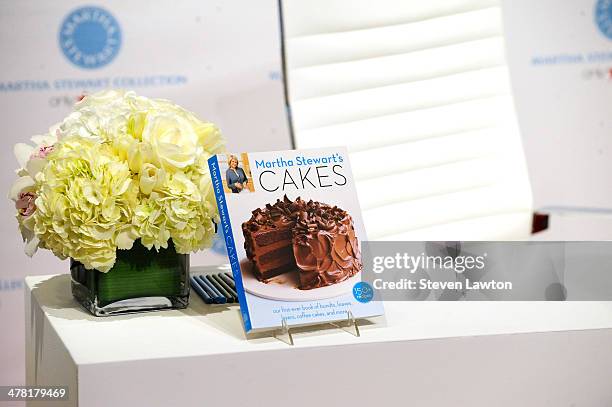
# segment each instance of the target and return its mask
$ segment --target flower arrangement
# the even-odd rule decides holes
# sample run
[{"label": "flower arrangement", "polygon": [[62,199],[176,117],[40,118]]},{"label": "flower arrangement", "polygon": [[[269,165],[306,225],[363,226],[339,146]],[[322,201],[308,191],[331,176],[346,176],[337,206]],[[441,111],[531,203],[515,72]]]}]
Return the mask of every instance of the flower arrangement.
[{"label": "flower arrangement", "polygon": [[50,250],[61,259],[72,258],[82,263],[87,268],[107,272],[114,266],[117,250],[131,249],[137,239],[148,249],[166,248],[171,238],[178,253],[185,254],[210,247],[215,231],[214,224],[218,217],[207,161],[209,157],[224,150],[224,141],[217,127],[212,123],[200,121],[191,113],[168,101],[141,97],[132,92],[105,91],[86,96],[76,104],[72,113],[45,135],[32,137],[34,146],[22,143],[15,145],[15,154],[19,163],[18,176],[8,195],[15,203],[18,225],[26,245],[25,252],[31,257],[39,247]]}]

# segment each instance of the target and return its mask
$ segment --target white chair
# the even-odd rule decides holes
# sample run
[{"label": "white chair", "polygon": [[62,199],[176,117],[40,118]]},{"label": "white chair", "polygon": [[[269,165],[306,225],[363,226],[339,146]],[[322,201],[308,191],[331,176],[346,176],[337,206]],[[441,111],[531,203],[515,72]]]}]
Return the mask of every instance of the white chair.
[{"label": "white chair", "polygon": [[391,240],[520,240],[529,238],[532,228],[532,197],[521,140],[514,109],[504,51],[500,6],[498,0],[280,0],[286,85],[294,140],[297,148],[348,145],[369,239]]}]

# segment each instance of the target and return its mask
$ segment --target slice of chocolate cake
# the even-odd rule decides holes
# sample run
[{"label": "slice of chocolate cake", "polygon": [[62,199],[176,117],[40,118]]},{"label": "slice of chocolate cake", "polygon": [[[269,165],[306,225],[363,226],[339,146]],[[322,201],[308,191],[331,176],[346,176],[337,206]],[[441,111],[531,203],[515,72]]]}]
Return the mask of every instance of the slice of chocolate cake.
[{"label": "slice of chocolate cake", "polygon": [[283,200],[278,200],[274,205],[268,204],[263,208],[254,210],[250,219],[242,225],[247,256],[253,263],[255,275],[259,280],[264,281],[280,274],[295,270],[299,274],[299,289],[311,289],[336,284],[358,273],[362,268],[361,255],[351,216],[344,210],[311,200],[307,202],[299,198],[292,202],[285,196]]},{"label": "slice of chocolate cake", "polygon": [[252,262],[255,275],[260,280],[264,281],[287,271],[295,269],[295,261],[292,246],[292,230],[295,224],[286,205],[280,205],[280,199],[275,205],[268,204],[265,208],[253,210],[251,220],[242,224],[242,228],[245,239],[245,249],[248,257]]}]

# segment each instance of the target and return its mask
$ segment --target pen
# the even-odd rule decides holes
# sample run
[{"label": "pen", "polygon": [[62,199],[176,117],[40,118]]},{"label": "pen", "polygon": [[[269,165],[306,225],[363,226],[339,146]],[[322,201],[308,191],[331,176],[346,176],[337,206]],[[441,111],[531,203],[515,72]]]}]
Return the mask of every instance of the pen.
[{"label": "pen", "polygon": [[222,304],[226,303],[227,301],[226,297],[221,294],[205,277],[201,275],[196,277],[199,281],[202,287],[203,288],[208,292],[209,292],[215,303]]},{"label": "pen", "polygon": [[217,274],[214,274],[210,276],[217,283],[217,287],[219,287],[224,290],[227,295],[231,300],[230,302],[237,302],[238,300],[237,293],[223,281],[221,277]]},{"label": "pen", "polygon": [[213,303],[213,299],[203,290],[199,283],[194,277],[190,277],[191,285],[192,287],[198,294],[206,304],[211,304]]}]

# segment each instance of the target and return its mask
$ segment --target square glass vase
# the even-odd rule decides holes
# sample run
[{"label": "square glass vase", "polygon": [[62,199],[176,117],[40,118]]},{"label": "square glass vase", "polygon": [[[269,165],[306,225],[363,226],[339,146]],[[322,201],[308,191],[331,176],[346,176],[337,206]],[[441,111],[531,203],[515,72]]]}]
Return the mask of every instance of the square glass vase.
[{"label": "square glass vase", "polygon": [[72,282],[72,294],[79,303],[92,314],[96,316],[104,316],[167,309],[182,309],[187,307],[189,300],[189,255],[177,253],[170,240],[167,249],[149,250],[136,241],[132,249],[126,250],[117,250],[116,262],[112,269],[105,273],[95,270],[87,270],[83,264],[73,259],[70,263]]}]

